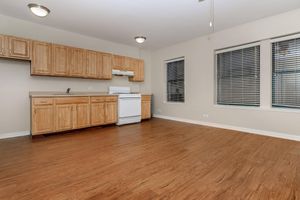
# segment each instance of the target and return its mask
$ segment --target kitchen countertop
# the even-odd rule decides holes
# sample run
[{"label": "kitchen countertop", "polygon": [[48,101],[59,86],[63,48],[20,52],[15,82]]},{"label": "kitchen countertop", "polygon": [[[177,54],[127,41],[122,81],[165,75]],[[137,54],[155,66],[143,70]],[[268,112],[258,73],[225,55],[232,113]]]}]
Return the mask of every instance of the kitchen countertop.
[{"label": "kitchen countertop", "polygon": [[93,96],[118,96],[114,94],[109,94],[106,92],[70,92],[70,94],[66,94],[65,92],[58,92],[52,91],[54,92],[30,92],[29,95],[31,97],[64,97],[76,97]]},{"label": "kitchen countertop", "polygon": [[[66,94],[65,92],[59,92],[51,91],[47,92],[43,91],[31,91],[33,92],[29,92],[29,96],[32,97],[77,97],[94,96],[118,96],[115,94],[109,94],[106,92],[70,92],[70,94]],[[144,95],[153,95],[151,94],[141,94]]]}]

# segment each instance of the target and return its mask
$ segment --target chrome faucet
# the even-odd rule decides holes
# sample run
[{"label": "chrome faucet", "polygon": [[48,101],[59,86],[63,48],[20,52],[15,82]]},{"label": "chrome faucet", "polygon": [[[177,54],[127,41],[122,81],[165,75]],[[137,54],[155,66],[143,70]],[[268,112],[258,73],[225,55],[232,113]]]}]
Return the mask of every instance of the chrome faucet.
[{"label": "chrome faucet", "polygon": [[67,88],[66,93],[66,94],[70,94],[71,88]]}]

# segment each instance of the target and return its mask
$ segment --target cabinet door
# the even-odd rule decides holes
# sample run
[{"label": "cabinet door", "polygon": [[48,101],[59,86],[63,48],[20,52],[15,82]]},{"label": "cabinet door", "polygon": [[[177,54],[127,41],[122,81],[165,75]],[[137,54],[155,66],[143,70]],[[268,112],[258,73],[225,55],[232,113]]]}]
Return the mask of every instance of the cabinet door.
[{"label": "cabinet door", "polygon": [[135,82],[140,82],[144,81],[144,61],[142,60],[137,60],[136,58],[136,61],[134,65],[131,65],[135,67],[133,68],[134,74],[134,76],[129,78],[130,81]]},{"label": "cabinet door", "polygon": [[91,78],[100,78],[101,74],[102,62],[102,56],[99,52],[93,51],[87,51],[86,56],[86,77]]},{"label": "cabinet door", "polygon": [[58,76],[67,76],[69,71],[67,59],[68,58],[67,53],[68,55],[68,47],[60,45],[53,44],[52,46],[53,66],[53,75]]},{"label": "cabinet door", "polygon": [[51,44],[49,43],[41,42],[37,41],[33,41],[32,48],[32,55],[31,70],[31,74],[40,75],[50,75],[52,72],[51,51]]},{"label": "cabinet door", "polygon": [[70,130],[73,129],[73,105],[71,104],[62,104],[60,105],[56,105],[55,108],[55,115],[54,120],[55,118],[55,130],[58,131]]},{"label": "cabinet door", "polygon": [[32,130],[32,135],[36,135],[53,132],[54,130],[54,109],[53,105],[48,105],[44,106],[33,106],[32,111],[32,117],[31,121],[32,125],[31,124]]},{"label": "cabinet door", "polygon": [[106,102],[105,105],[105,123],[108,124],[116,123],[117,121],[117,102]]},{"label": "cabinet door", "polygon": [[76,111],[76,116],[77,114],[76,120],[77,118],[76,127],[74,128],[80,128],[89,127],[90,125],[90,106],[87,102],[87,104],[79,104],[75,107],[77,108]]},{"label": "cabinet door", "polygon": [[125,64],[126,70],[133,71],[135,72],[138,67],[139,63],[138,62],[139,60],[134,58],[126,57],[125,60]]},{"label": "cabinet door", "polygon": [[2,57],[6,56],[6,52],[7,54],[6,49],[7,51],[6,46],[6,36],[2,35],[0,35],[0,56]]},{"label": "cabinet door", "polygon": [[138,71],[138,79],[137,77],[138,81],[142,82],[143,80],[144,82],[144,61],[143,60],[139,60],[138,69],[139,73]]},{"label": "cabinet door", "polygon": [[98,103],[92,103],[91,106],[91,125],[94,126],[105,124],[105,104],[104,102]]},{"label": "cabinet door", "polygon": [[147,119],[151,118],[151,101],[142,101],[141,110],[141,115],[142,119]]},{"label": "cabinet door", "polygon": [[108,80],[112,79],[112,55],[110,54],[104,54],[103,52],[102,57],[102,63],[101,78],[104,79]]},{"label": "cabinet door", "polygon": [[86,54],[85,50],[77,48],[70,48],[72,47],[68,48],[68,59],[69,75],[75,77],[83,77],[85,76],[86,68]]},{"label": "cabinet door", "polygon": [[29,60],[31,59],[31,40],[23,39],[24,38],[10,37],[9,35],[8,40],[9,49],[8,56],[12,58],[22,59]]},{"label": "cabinet door", "polygon": [[113,55],[113,69],[124,70],[125,70],[125,57],[123,56],[117,55]]}]

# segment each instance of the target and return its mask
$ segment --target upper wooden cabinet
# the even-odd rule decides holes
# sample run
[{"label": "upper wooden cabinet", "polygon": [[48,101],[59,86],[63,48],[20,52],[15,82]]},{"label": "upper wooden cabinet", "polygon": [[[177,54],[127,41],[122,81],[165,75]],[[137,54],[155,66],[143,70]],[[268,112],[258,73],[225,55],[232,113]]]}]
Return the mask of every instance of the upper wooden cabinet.
[{"label": "upper wooden cabinet", "polygon": [[103,79],[108,79],[106,80],[112,79],[112,55],[110,54],[92,51],[87,51],[87,60],[86,64],[87,68],[86,73],[86,77],[90,78]]},{"label": "upper wooden cabinet", "polygon": [[68,47],[61,45],[53,44],[52,47],[52,54],[53,72],[52,74],[56,76],[66,76],[69,74],[68,59]]},{"label": "upper wooden cabinet", "polygon": [[86,77],[91,78],[100,78],[102,65],[102,56],[99,52],[93,51],[88,50],[87,52],[86,50]]},{"label": "upper wooden cabinet", "polygon": [[134,76],[129,78],[130,81],[135,82],[143,82],[144,80],[144,62],[143,60],[134,58],[117,55],[113,55],[113,69],[124,70],[132,71],[134,72]]},{"label": "upper wooden cabinet", "polygon": [[143,82],[144,80],[144,62],[143,60],[139,60],[135,59],[136,61],[133,66],[134,66],[132,70],[134,71],[134,76],[129,78],[130,81],[135,82]]},{"label": "upper wooden cabinet", "polygon": [[86,50],[78,48],[73,48],[69,47],[68,50],[68,59],[69,75],[73,77],[85,77],[86,71]]},{"label": "upper wooden cabinet", "polygon": [[102,53],[102,64],[101,79],[106,79],[108,80],[112,79],[112,55],[107,53]]},{"label": "upper wooden cabinet", "polygon": [[129,57],[125,57],[125,64],[126,70],[131,71],[135,71],[135,70],[138,66],[138,59],[133,58]]},{"label": "upper wooden cabinet", "polygon": [[32,41],[27,39],[11,36],[0,35],[0,56],[3,57],[18,59],[27,60],[31,60],[31,47]]},{"label": "upper wooden cabinet", "polygon": [[117,55],[113,55],[113,69],[124,70],[126,70],[125,61],[126,57],[124,56]]},{"label": "upper wooden cabinet", "polygon": [[31,40],[15,37],[10,37],[9,35],[8,40],[8,47],[9,45],[8,57],[19,59],[30,60],[31,58]]},{"label": "upper wooden cabinet", "polygon": [[10,58],[24,60],[31,60],[31,75],[58,76],[68,77],[91,78],[95,79],[108,80],[112,79],[112,69],[135,71],[135,76],[130,78],[130,81],[144,81],[144,64],[138,59],[117,55],[78,48],[32,40],[12,36],[0,35],[0,57]]},{"label": "upper wooden cabinet", "polygon": [[38,75],[51,75],[52,73],[52,65],[51,46],[53,46],[49,43],[41,42],[37,41],[33,41],[32,46],[32,53],[31,70],[31,74]]},{"label": "upper wooden cabinet", "polygon": [[6,36],[2,35],[0,35],[0,57],[5,57],[7,53],[6,50],[7,50],[6,47]]}]

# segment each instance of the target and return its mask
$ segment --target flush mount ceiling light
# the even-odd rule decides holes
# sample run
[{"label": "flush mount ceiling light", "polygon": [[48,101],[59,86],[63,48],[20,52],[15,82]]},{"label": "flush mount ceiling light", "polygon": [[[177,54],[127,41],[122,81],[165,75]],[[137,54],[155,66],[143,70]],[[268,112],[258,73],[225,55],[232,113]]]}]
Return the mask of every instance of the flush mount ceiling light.
[{"label": "flush mount ceiling light", "polygon": [[142,36],[137,36],[133,39],[135,39],[137,43],[141,44],[145,42],[146,41],[146,37]]},{"label": "flush mount ceiling light", "polygon": [[31,3],[29,4],[28,5],[29,8],[33,14],[39,17],[43,17],[47,16],[50,12],[50,10],[46,7],[42,5]]}]

